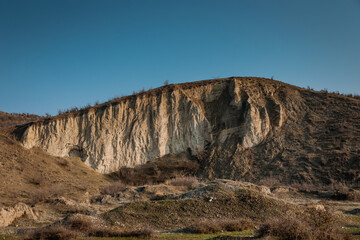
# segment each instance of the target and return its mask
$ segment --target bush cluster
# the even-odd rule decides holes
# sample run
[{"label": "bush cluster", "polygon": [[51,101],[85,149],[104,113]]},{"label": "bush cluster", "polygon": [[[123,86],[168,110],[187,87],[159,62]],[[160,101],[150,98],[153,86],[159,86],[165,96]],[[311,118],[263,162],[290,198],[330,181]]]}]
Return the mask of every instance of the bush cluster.
[{"label": "bush cluster", "polygon": [[295,217],[288,217],[284,218],[272,219],[261,225],[258,231],[258,237],[260,238],[268,236],[274,237],[282,239],[297,240],[348,240],[353,239],[351,235],[340,231],[339,226],[336,225],[336,221],[331,214],[325,211],[321,211],[312,209],[311,211],[305,213],[305,215],[297,218]]},{"label": "bush cluster", "polygon": [[39,228],[31,232],[29,232],[24,235],[24,239],[37,239],[46,240],[69,239],[73,239],[81,237],[134,237],[149,238],[153,236],[154,232],[152,229],[144,228],[124,231],[113,227],[109,227],[95,222],[91,217],[83,215],[74,215],[64,220],[63,222],[48,226],[49,227]]},{"label": "bush cluster", "polygon": [[180,155],[169,154],[162,157],[134,168],[129,168],[125,167],[120,169],[116,172],[110,174],[110,177],[119,180],[123,183],[129,185],[136,186],[148,184],[152,184],[163,183],[171,179],[176,178],[180,176],[186,176],[193,175],[197,172],[199,168],[199,164],[193,160],[189,160],[184,154]]},{"label": "bush cluster", "polygon": [[186,228],[186,231],[193,233],[205,234],[214,233],[225,231],[242,231],[254,229],[255,226],[252,220],[243,218],[241,219],[228,219],[206,220],[197,222]]}]

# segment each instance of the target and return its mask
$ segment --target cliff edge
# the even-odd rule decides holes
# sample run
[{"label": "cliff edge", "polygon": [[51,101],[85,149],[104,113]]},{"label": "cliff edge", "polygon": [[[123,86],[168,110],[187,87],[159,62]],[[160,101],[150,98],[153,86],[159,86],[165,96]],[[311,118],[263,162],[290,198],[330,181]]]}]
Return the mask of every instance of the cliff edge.
[{"label": "cliff edge", "polygon": [[170,85],[122,98],[80,111],[62,115],[25,125],[17,128],[16,134],[26,148],[39,147],[52,155],[77,157],[100,173],[110,173],[124,166],[129,167],[137,166],[169,153],[187,152],[194,155],[201,155],[201,174],[210,177],[221,177],[254,181],[266,177],[275,177],[282,181],[290,182],[295,181],[327,182],[334,178],[358,181],[360,164],[360,100],[339,95],[303,89],[280,82],[263,78],[234,77],[230,78]]}]

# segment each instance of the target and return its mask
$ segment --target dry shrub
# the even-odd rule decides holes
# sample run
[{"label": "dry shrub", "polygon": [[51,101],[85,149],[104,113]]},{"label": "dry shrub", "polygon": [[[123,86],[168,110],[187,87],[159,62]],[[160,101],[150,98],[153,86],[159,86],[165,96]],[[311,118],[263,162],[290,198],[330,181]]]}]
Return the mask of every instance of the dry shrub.
[{"label": "dry shrub", "polygon": [[122,232],[117,229],[113,228],[105,227],[99,228],[101,227],[96,227],[92,229],[90,229],[87,233],[87,235],[90,237],[121,237]]},{"label": "dry shrub", "polygon": [[315,193],[319,193],[321,191],[325,191],[330,192],[331,195],[330,198],[336,200],[344,200],[359,201],[360,199],[360,191],[358,191],[351,189],[355,185],[351,184],[347,184],[342,182],[332,182],[331,184],[327,185],[317,185],[306,183],[296,183],[291,185],[292,187],[297,189],[299,191],[307,193],[311,192]]},{"label": "dry shrub", "polygon": [[242,231],[254,229],[255,227],[254,223],[249,219],[220,219],[218,220],[208,220],[200,221],[189,226],[186,230],[192,233],[198,233],[203,234],[214,233],[224,231]]},{"label": "dry shrub", "polygon": [[304,193],[311,192],[316,192],[320,190],[321,189],[313,184],[303,182],[301,183],[295,183],[291,185],[294,188],[301,192],[306,192]]},{"label": "dry shrub", "polygon": [[353,190],[349,192],[347,198],[348,200],[353,201],[360,201],[360,191],[356,190]]},{"label": "dry shrub", "polygon": [[54,186],[50,186],[34,190],[31,195],[32,199],[36,202],[39,202],[47,200],[51,198],[61,196],[64,192],[65,191],[63,186],[61,185],[52,185]]},{"label": "dry shrub", "polygon": [[199,183],[197,178],[192,176],[187,176],[183,177],[177,177],[166,181],[166,184],[174,186],[182,186],[197,185]]},{"label": "dry shrub", "polygon": [[306,212],[305,210],[304,216],[302,217],[302,221],[307,223],[311,226],[317,229],[325,229],[327,228],[334,229],[338,227],[336,221],[334,217],[330,212],[321,210],[317,210],[313,208],[309,208]]},{"label": "dry shrub", "polygon": [[280,239],[299,240],[311,240],[312,238],[311,233],[312,229],[306,224],[296,219],[290,218],[284,219],[274,219],[263,224],[258,231],[258,237],[261,238],[267,236],[279,237]]},{"label": "dry shrub", "polygon": [[51,226],[49,227],[36,229],[34,232],[29,233],[24,236],[24,239],[28,239],[51,240],[52,240],[75,239],[79,237],[79,233],[76,232],[66,228],[62,226]]},{"label": "dry shrub", "polygon": [[281,184],[279,180],[275,178],[269,177],[268,177],[261,179],[259,182],[260,185],[263,185],[271,188],[274,187],[280,186]]},{"label": "dry shrub", "polygon": [[252,220],[244,218],[245,219],[230,219],[226,220],[218,221],[218,224],[222,227],[223,231],[243,231],[250,230],[255,228],[255,226]]},{"label": "dry shrub", "polygon": [[116,229],[112,228],[110,228],[104,227],[106,228],[101,228],[93,229],[92,231],[88,232],[88,236],[93,237],[132,237],[145,238],[149,238],[153,236],[154,235],[154,231],[151,229],[146,229],[148,228],[142,229],[133,230],[127,231],[120,231]]},{"label": "dry shrub", "polygon": [[178,176],[194,175],[199,169],[199,165],[197,162],[188,159],[186,154],[180,154],[176,155],[172,154],[167,155],[162,157],[155,160],[142,165],[138,166],[134,168],[129,168],[125,167],[120,169],[116,172],[110,174],[110,177],[121,181],[126,184],[136,186],[148,184],[153,184],[162,183],[170,179],[175,178]]},{"label": "dry shrub", "polygon": [[112,195],[115,193],[117,193],[127,188],[127,185],[121,182],[122,181],[117,181],[115,182],[114,182],[107,186],[101,189],[101,193],[103,194]]},{"label": "dry shrub", "polygon": [[358,190],[357,190],[350,188],[355,186],[350,184],[348,185],[344,183],[336,183],[338,184],[334,184],[331,186],[332,194],[331,198],[335,200],[343,200],[356,201],[360,201],[360,191]]},{"label": "dry shrub", "polygon": [[348,186],[344,183],[340,183],[337,182],[333,183],[329,186],[330,191],[334,192],[333,193],[331,197],[332,199],[339,200],[347,200],[348,198],[349,190],[350,190]]},{"label": "dry shrub", "polygon": [[78,214],[72,216],[67,219],[64,225],[70,229],[75,231],[84,232],[88,232],[95,228],[95,224],[94,223],[91,219],[91,217],[83,215]]},{"label": "dry shrub", "polygon": [[23,237],[26,239],[52,239],[71,239],[81,237],[137,237],[148,238],[154,236],[154,230],[146,228],[141,229],[131,230],[124,231],[114,227],[109,227],[103,224],[102,222],[85,215],[77,215],[69,216],[62,221],[48,227],[36,229],[36,230],[28,233]]},{"label": "dry shrub", "polygon": [[271,220],[260,226],[258,233],[259,238],[267,236],[277,237],[281,239],[298,240],[348,240],[353,239],[351,235],[340,231],[338,226],[337,226],[333,217],[330,213],[323,211],[319,211],[312,209],[306,212],[304,216],[300,216],[299,218],[289,217],[281,219],[275,219]]},{"label": "dry shrub", "polygon": [[153,237],[154,233],[155,232],[151,229],[147,228],[142,228],[144,229],[139,229],[135,230],[122,232],[121,237],[130,237],[145,238],[149,238]]}]

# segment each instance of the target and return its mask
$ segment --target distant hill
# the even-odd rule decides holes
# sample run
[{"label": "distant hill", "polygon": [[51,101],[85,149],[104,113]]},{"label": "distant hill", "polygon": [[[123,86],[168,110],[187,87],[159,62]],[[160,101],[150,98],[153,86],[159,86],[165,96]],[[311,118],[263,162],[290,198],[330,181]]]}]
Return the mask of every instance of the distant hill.
[{"label": "distant hill", "polygon": [[24,124],[29,122],[36,121],[43,119],[44,117],[32,114],[24,113],[8,113],[1,111],[0,112],[0,127],[12,127],[18,125]]}]

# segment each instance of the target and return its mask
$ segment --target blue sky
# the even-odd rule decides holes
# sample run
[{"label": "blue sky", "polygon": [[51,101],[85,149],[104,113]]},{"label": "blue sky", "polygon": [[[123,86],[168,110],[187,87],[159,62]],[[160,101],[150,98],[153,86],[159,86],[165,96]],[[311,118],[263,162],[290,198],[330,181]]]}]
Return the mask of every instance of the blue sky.
[{"label": "blue sky", "polygon": [[251,76],[266,77],[303,87],[310,86],[317,90],[325,89],[347,93],[360,93],[360,0],[179,0],[131,0],[127,1],[113,0],[62,0],[0,0],[0,110],[10,112],[28,112],[38,114],[56,114],[57,110],[105,101],[116,96],[130,94],[134,91],[158,87],[167,80],[171,83],[176,83],[231,76]]}]

